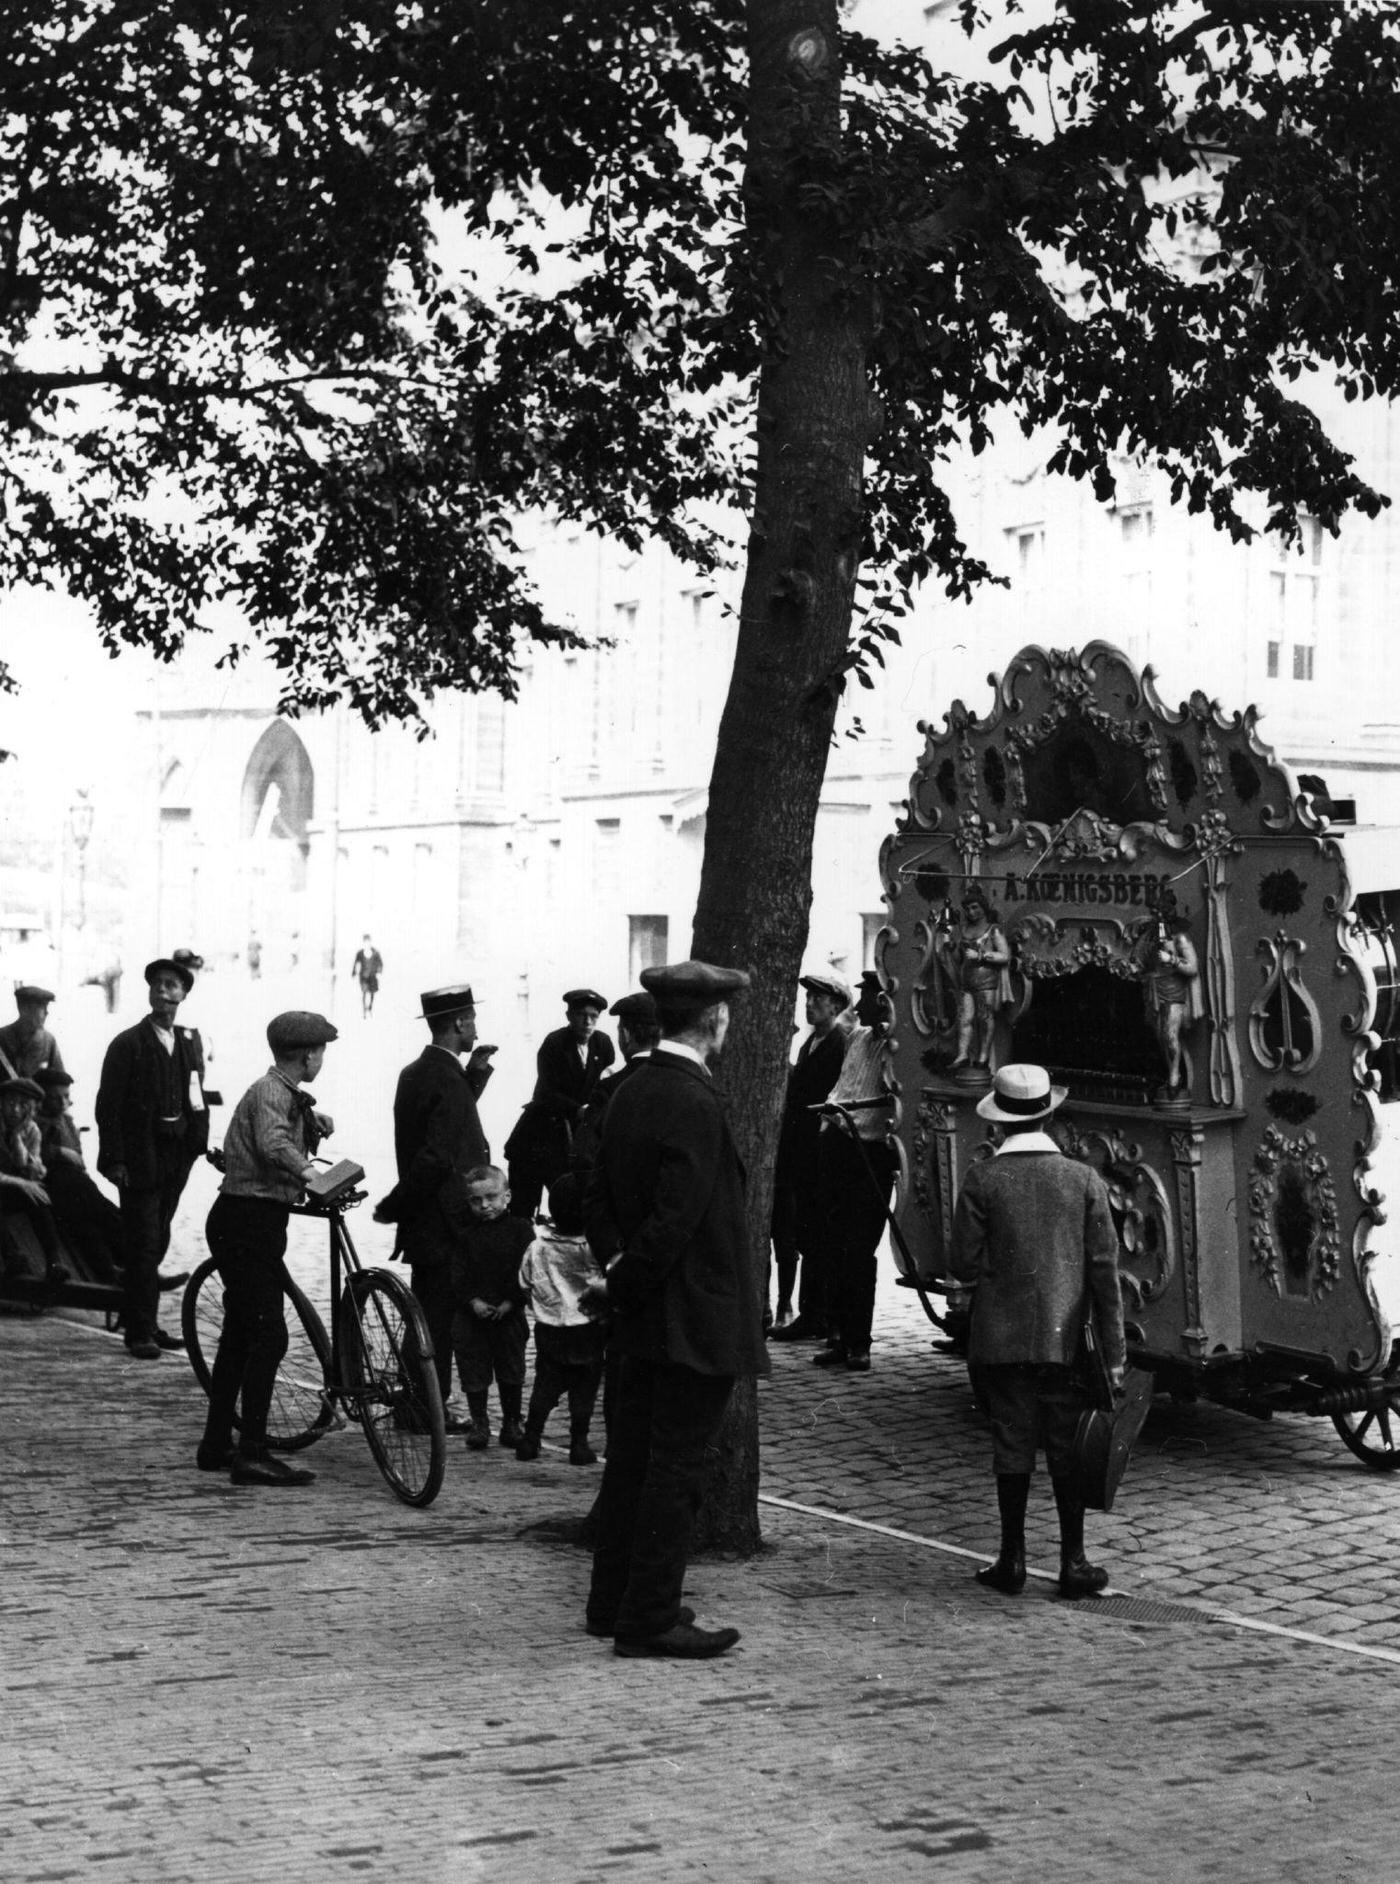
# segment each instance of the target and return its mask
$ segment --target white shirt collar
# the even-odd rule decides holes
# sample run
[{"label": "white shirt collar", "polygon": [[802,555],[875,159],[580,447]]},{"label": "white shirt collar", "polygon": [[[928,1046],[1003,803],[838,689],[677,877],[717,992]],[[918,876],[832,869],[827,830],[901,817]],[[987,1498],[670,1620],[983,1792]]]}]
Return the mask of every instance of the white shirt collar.
[{"label": "white shirt collar", "polygon": [[707,1062],[703,1054],[689,1045],[678,1040],[663,1038],[658,1044],[662,1051],[686,1057],[708,1072]]},{"label": "white shirt collar", "polygon": [[1036,1152],[1060,1152],[1060,1147],[1045,1130],[1014,1134],[1006,1139],[998,1148],[996,1155]]}]

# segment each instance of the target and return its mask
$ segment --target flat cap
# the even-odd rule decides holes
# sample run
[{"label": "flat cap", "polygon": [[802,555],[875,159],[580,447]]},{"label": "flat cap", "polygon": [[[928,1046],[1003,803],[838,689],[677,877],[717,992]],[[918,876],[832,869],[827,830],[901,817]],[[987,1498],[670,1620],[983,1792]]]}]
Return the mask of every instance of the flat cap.
[{"label": "flat cap", "polygon": [[184,963],[174,958],[158,958],[146,964],[143,973],[147,986],[151,985],[157,975],[163,972],[173,973],[182,983],[186,993],[190,992],[194,984],[194,974],[191,968]]},{"label": "flat cap", "polygon": [[25,1077],[19,1077],[0,1081],[0,1098],[7,1096],[20,1095],[42,1101],[44,1095],[43,1088],[32,1079]]},{"label": "flat cap", "polygon": [[266,1035],[270,1049],[276,1054],[311,1048],[328,1044],[338,1039],[338,1029],[322,1015],[313,1011],[291,1010],[276,1015],[266,1028]]},{"label": "flat cap", "polygon": [[651,993],[643,991],[628,994],[613,1003],[608,1012],[622,1021],[652,1024],[657,1020],[657,1007],[655,998]]},{"label": "flat cap", "polygon": [[680,963],[645,969],[640,977],[645,989],[654,996],[658,1004],[715,1004],[750,986],[750,976],[745,972],[688,959]]},{"label": "flat cap", "polygon": [[39,1085],[44,1088],[68,1087],[73,1084],[73,1077],[65,1071],[51,1067],[43,1067],[37,1072],[35,1077]]},{"label": "flat cap", "polygon": [[466,984],[455,984],[422,993],[420,997],[422,1005],[420,1018],[429,1019],[444,1018],[476,1004],[472,988]]},{"label": "flat cap", "polygon": [[852,998],[850,987],[842,977],[830,972],[823,973],[820,972],[799,977],[799,985],[810,992],[824,994],[838,1000],[842,1007],[849,1006]]},{"label": "flat cap", "polygon": [[14,997],[17,1005],[29,1003],[50,1003],[56,998],[51,991],[33,984],[25,984],[15,988]]},{"label": "flat cap", "polygon": [[577,988],[565,992],[563,998],[566,1009],[581,1007],[591,1007],[601,1013],[607,1009],[606,997],[589,988]]}]

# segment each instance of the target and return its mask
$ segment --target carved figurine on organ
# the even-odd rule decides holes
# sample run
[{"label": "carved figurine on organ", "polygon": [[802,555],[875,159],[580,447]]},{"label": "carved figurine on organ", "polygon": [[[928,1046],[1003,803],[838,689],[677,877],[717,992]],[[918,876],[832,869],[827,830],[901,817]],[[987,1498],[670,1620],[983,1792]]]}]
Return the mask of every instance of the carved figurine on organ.
[{"label": "carved figurine on organ", "polygon": [[960,1178],[995,1146],[974,1105],[1000,1063],[1038,1061],[1071,1090],[1055,1126],[1067,1150],[1095,1164],[1109,1185],[1120,1233],[1126,1311],[1137,1356],[1160,1369],[1280,1351],[1349,1377],[1382,1367],[1390,1352],[1389,1316],[1376,1298],[1372,1234],[1382,1219],[1372,1171],[1384,1099],[1400,1092],[1400,984],[1391,919],[1400,903],[1374,872],[1400,868],[1400,846],[1354,829],[1318,780],[1296,780],[1257,737],[1255,710],[1227,714],[1201,692],[1172,710],[1122,653],[1098,642],[1078,653],[1025,649],[1005,670],[985,717],[955,702],[941,732],[930,729],[903,819],[881,854],[889,914],[878,962],[897,1011],[889,1070],[898,1090],[902,1155],[901,1224],[921,1274],[939,1276]]}]

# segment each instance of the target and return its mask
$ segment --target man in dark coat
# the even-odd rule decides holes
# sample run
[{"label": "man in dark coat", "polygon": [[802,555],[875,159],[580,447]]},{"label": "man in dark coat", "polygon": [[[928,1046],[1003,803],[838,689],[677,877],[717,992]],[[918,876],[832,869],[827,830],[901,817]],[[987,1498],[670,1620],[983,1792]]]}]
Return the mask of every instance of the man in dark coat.
[{"label": "man in dark coat", "polygon": [[150,1012],[141,1022],[114,1037],[105,1056],[94,1110],[99,1134],[98,1169],[118,1190],[125,1242],[124,1336],[129,1353],[141,1359],[159,1358],[162,1349],[183,1349],[183,1342],[159,1327],[160,1262],[169,1245],[172,1220],[194,1163],[208,1149],[209,1117],[204,1091],[204,1054],[199,1032],[175,1024],[175,1013],[195,982],[191,969],[166,957],[145,965]]},{"label": "man in dark coat", "polygon": [[52,991],[28,983],[14,990],[18,1017],[0,1030],[0,1075],[6,1078],[36,1078],[42,1070],[64,1071],[64,1064],[56,1042],[46,1023],[50,1005],[54,998]]},{"label": "man in dark coat", "polygon": [[604,1116],[612,1098],[626,1080],[642,1068],[661,1035],[653,996],[644,990],[621,997],[607,1010],[618,1022],[618,1045],[624,1064],[602,1075],[575,1126],[569,1168],[584,1182],[598,1160]]},{"label": "man in dark coat", "polygon": [[[832,1230],[827,1195],[821,1180],[821,1118],[816,1109],[827,1099],[841,1071],[848,1037],[841,1020],[852,1000],[848,984],[834,973],[804,975],[798,984],[806,992],[806,1019],[811,1030],[790,1066],[775,1169],[772,1235],[779,1290],[771,1338],[779,1340],[826,1340],[834,1334],[831,1313]],[[800,1312],[792,1318],[792,1293],[801,1256]]]},{"label": "man in dark coat", "polygon": [[605,1071],[614,1063],[613,1041],[596,1031],[599,1018],[607,1006],[605,997],[588,988],[576,988],[565,993],[567,1025],[548,1034],[537,1052],[537,1078],[533,1094],[506,1143],[512,1213],[533,1221],[545,1189],[570,1166],[573,1132]]},{"label": "man in dark coat", "polygon": [[748,985],[748,975],[694,961],[643,972],[642,980],[657,1002],[662,1038],[643,1067],[611,1100],[585,1208],[589,1242],[608,1270],[605,1283],[584,1294],[615,1311],[610,1351],[618,1368],[617,1398],[597,1512],[597,1539],[587,1611],[588,1633],[612,1638],[620,1656],[710,1657],[738,1641],[737,1629],[702,1630],[679,1600],[700,1496],[706,1447],[720,1423],[737,1377],[767,1372],[759,1295],[745,1223],[743,1169],[708,1065],[727,1035],[730,996]]},{"label": "man in dark coat", "polygon": [[990,1418],[1002,1539],[997,1561],[976,1574],[980,1583],[1012,1596],[1025,1586],[1024,1521],[1037,1449],[1044,1448],[1059,1516],[1061,1539],[1060,1594],[1073,1598],[1096,1594],[1108,1584],[1107,1572],[1084,1559],[1084,1506],[1073,1465],[1073,1440],[1085,1399],[1075,1368],[1089,1305],[1115,1386],[1123,1383],[1125,1336],[1118,1268],[1118,1245],[1105,1184],[1089,1165],[1065,1156],[1044,1126],[1067,1095],[1040,1066],[1015,1062],[997,1070],[993,1091],[978,1103],[977,1113],[1006,1134],[996,1156],[971,1164],[957,1200],[950,1251],[950,1273],[973,1291],[968,1362],[975,1394]]},{"label": "man in dark coat", "polygon": [[[410,1263],[412,1287],[426,1318],[444,1402],[451,1393],[453,1301],[450,1263],[455,1239],[443,1209],[442,1193],[450,1178],[490,1162],[490,1152],[476,1105],[491,1075],[495,1045],[478,1045],[474,996],[471,987],[461,984],[430,991],[422,995],[422,1014],[433,1036],[418,1058],[400,1072],[393,1107],[398,1185],[376,1209],[377,1218],[398,1223],[398,1251]],[[464,1069],[460,1056],[470,1056]]]}]

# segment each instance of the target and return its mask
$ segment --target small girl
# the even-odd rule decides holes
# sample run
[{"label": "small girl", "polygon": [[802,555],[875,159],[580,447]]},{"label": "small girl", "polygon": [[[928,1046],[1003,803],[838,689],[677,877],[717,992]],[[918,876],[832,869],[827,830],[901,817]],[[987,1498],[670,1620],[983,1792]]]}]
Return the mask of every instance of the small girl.
[{"label": "small girl", "polygon": [[580,1309],[579,1296],[588,1285],[603,1280],[603,1270],[583,1235],[582,1189],[578,1177],[569,1172],[558,1178],[548,1192],[551,1223],[534,1240],[522,1258],[520,1283],[531,1292],[535,1323],[535,1375],[523,1436],[514,1453],[519,1461],[538,1459],[544,1426],[560,1398],[567,1394],[570,1418],[570,1464],[593,1465],[598,1457],[589,1443],[589,1428],[602,1374],[605,1329]]}]

